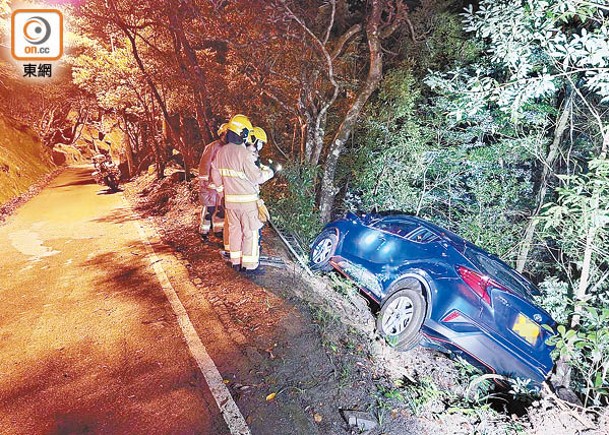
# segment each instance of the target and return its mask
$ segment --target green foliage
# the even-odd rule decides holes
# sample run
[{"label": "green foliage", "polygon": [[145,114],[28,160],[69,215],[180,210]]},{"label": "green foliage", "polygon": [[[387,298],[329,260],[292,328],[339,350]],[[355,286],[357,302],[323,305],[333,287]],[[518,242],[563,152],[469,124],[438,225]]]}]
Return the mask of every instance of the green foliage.
[{"label": "green foliage", "polygon": [[[567,277],[573,283],[588,276],[601,277],[606,269],[609,250],[609,161],[602,159],[593,159],[588,164],[588,173],[560,176],[564,186],[557,188],[558,197],[556,202],[547,204],[540,218],[546,237],[551,238],[565,255]],[[580,289],[577,298],[582,299],[586,293],[598,293],[603,287],[603,281],[597,282],[588,278],[586,282],[580,282]]]},{"label": "green foliage", "polygon": [[[503,396],[499,397],[495,391],[496,384],[489,377],[485,376],[477,369],[461,358],[456,358],[455,365],[457,372],[450,377],[456,383],[448,387],[444,384],[440,385],[436,376],[428,375],[423,375],[417,378],[406,378],[399,380],[390,388],[382,386],[378,389],[377,404],[379,415],[383,416],[391,408],[406,403],[414,415],[425,418],[444,419],[455,414],[467,419],[477,433],[494,434],[510,434],[522,431],[522,427],[513,421],[509,415],[495,410],[492,404],[506,400]],[[537,397],[537,391],[531,391],[528,387],[528,381],[520,380],[512,380],[510,393],[516,400],[521,399],[527,403]],[[446,380],[443,374],[442,384]]]},{"label": "green foliage", "polygon": [[292,164],[286,166],[279,174],[268,193],[273,219],[283,227],[296,234],[307,244],[313,240],[321,229],[319,214],[316,205],[315,180],[318,173],[318,168],[299,164]]},{"label": "green foliage", "polygon": [[541,295],[537,300],[540,304],[552,317],[558,323],[566,324],[572,312],[566,307],[573,307],[572,297],[573,299],[573,293],[572,289],[568,283],[562,281],[555,277],[549,277],[539,284]]},{"label": "green foliage", "polygon": [[443,411],[445,409],[444,402],[449,400],[452,395],[450,392],[438,387],[431,377],[424,377],[415,384],[407,386],[403,394],[406,401],[414,415],[421,415],[426,407],[432,407],[440,402],[443,405],[439,408]]},{"label": "green foliage", "polygon": [[[607,9],[587,2],[563,1],[494,2],[482,1],[478,10],[468,9],[464,15],[465,31],[470,32],[467,48],[472,55],[440,65],[441,51],[452,44],[458,33],[451,19],[445,31],[449,37],[443,48],[426,58],[403,63],[386,75],[374,104],[370,105],[349,156],[342,162],[352,168],[346,200],[347,208],[372,209],[396,209],[429,218],[506,259],[514,258],[530,215],[537,212],[545,197],[537,191],[544,167],[568,173],[550,179],[546,196],[556,200],[545,207],[541,220],[545,241],[557,263],[538,264],[529,260],[533,274],[551,274],[540,286],[543,292],[538,301],[561,323],[566,323],[574,311],[573,298],[579,286],[588,288],[587,302],[598,307],[607,306],[602,293],[607,287],[609,200],[608,165],[604,158],[594,159],[594,155],[606,153],[606,108],[603,104],[609,95],[609,47]],[[570,334],[567,340],[578,340],[578,354],[571,357],[580,391],[599,404],[606,388],[605,373],[598,374],[596,363],[603,360],[605,336],[585,327]],[[424,383],[405,395],[416,409],[434,398],[433,389]],[[536,396],[526,381],[511,382],[513,399],[529,401]],[[570,109],[569,139],[556,129],[559,115]],[[559,141],[559,163],[547,160],[549,147]],[[420,65],[433,65],[425,81],[427,90],[415,77],[421,77]],[[428,40],[438,43],[443,31],[437,30]],[[586,310],[584,324],[589,325],[592,314]],[[588,268],[584,278],[581,269]]]},{"label": "green foliage", "polygon": [[99,44],[82,36],[84,46],[90,46],[86,53],[71,59],[73,83],[89,93],[96,96],[100,108],[107,110],[115,109],[119,111],[124,110],[130,114],[140,115],[144,111],[141,107],[142,103],[138,100],[137,86],[142,86],[143,80],[137,72],[137,68],[131,54],[127,48],[119,48],[112,51],[107,51]]},{"label": "green foliage", "polygon": [[353,209],[399,210],[428,218],[448,227],[485,248],[502,256],[510,255],[519,240],[524,222],[519,216],[525,214],[532,196],[531,164],[525,159],[530,156],[531,140],[521,137],[503,124],[507,118],[499,113],[496,118],[492,112],[477,115],[466,123],[446,122],[446,111],[451,102],[445,97],[433,99],[435,106],[425,112],[415,109],[422,100],[420,85],[416,84],[411,71],[405,66],[389,73],[382,85],[378,98],[362,128],[362,136],[358,136],[359,147],[350,154],[351,160],[344,162],[352,167],[350,189],[346,196],[346,207]]},{"label": "green foliage", "polygon": [[415,81],[409,69],[397,69],[388,73],[381,86],[377,102],[368,109],[368,117],[364,120],[357,136],[359,146],[342,162],[344,167],[350,168],[350,176],[351,184],[346,196],[347,207],[367,209],[383,209],[403,207],[407,211],[415,211],[417,204],[417,189],[410,189],[414,179],[421,178],[426,166],[425,156],[420,153],[420,133],[417,124],[413,122],[415,105],[419,98],[419,92],[415,85]]},{"label": "green foliage", "polygon": [[577,254],[585,244],[584,240],[591,231],[600,243],[597,247],[597,251],[606,255],[609,251],[606,251],[602,245],[606,242],[609,231],[609,161],[602,159],[592,159],[588,165],[589,169],[588,173],[573,175],[564,175],[559,177],[565,184],[557,189],[558,198],[556,203],[547,204],[541,220],[548,231],[554,230],[560,232],[563,248],[577,258]]},{"label": "green foliage", "polygon": [[529,379],[515,378],[517,379],[509,379],[510,388],[509,393],[512,399],[527,404],[531,404],[535,400],[540,399],[540,392],[539,387],[533,385],[532,381]]},{"label": "green foliage", "polygon": [[609,402],[609,330],[607,326],[609,322],[609,305],[599,308],[587,304],[582,307],[582,320],[579,329],[570,329],[563,325],[558,325],[558,334],[549,339],[550,343],[556,345],[555,354],[568,364],[573,370],[573,388],[584,397],[584,405],[607,406]]},{"label": "green foliage", "polygon": [[486,0],[481,2],[477,11],[470,6],[464,15],[466,31],[472,32],[480,39],[486,42],[490,61],[495,69],[501,66],[507,75],[502,83],[491,69],[477,68],[468,86],[472,91],[469,107],[474,108],[489,97],[517,117],[524,102],[549,96],[559,92],[565,82],[570,82],[574,86],[582,86],[605,99],[609,96],[609,73],[605,67],[609,59],[609,25],[606,8],[591,3],[572,0],[530,0],[526,2],[498,2]]},{"label": "green foliage", "polygon": [[359,292],[357,288],[352,281],[338,274],[331,274],[329,276],[331,284],[334,290],[340,294],[347,297],[351,297]]}]

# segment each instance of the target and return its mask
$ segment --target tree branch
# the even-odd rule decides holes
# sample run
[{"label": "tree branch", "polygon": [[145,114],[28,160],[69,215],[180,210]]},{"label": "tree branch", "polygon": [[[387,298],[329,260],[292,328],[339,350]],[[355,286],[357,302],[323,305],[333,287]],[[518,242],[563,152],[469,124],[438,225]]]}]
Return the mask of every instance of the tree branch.
[{"label": "tree branch", "polygon": [[331,16],[329,22],[323,42],[323,45],[326,45],[329,39],[331,32],[332,29],[334,25],[336,9],[336,1],[334,0],[330,0],[332,10],[331,12]]},{"label": "tree branch", "polygon": [[330,57],[334,60],[340,56],[347,42],[355,35],[362,31],[362,24],[355,24],[344,33],[338,40],[336,45]]},{"label": "tree branch", "polygon": [[411,30],[413,39],[416,42],[414,38],[414,28],[408,16],[408,8],[406,4],[399,0],[396,1],[394,8],[395,12],[388,22],[390,23],[386,25],[381,32],[380,39],[385,39],[389,37],[402,25],[404,21],[408,22]]}]

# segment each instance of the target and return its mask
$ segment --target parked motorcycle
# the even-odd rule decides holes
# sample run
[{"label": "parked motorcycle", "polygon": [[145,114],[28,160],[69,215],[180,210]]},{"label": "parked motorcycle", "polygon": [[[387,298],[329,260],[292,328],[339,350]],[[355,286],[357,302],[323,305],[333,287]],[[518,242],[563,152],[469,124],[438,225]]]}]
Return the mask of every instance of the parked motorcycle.
[{"label": "parked motorcycle", "polygon": [[119,182],[121,175],[120,171],[116,164],[112,160],[109,154],[98,154],[93,157],[92,160],[95,170],[92,175],[96,182],[101,185],[105,185],[113,191],[119,191]]}]

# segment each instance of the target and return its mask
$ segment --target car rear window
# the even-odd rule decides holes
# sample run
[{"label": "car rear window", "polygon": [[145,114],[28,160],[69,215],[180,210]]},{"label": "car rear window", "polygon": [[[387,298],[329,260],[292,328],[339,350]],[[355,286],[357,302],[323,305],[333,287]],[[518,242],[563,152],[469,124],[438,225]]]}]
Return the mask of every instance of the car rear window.
[{"label": "car rear window", "polygon": [[494,258],[488,254],[472,247],[468,244],[462,254],[471,261],[484,273],[499,283],[505,286],[509,289],[526,298],[531,299],[531,293],[529,289],[530,284],[519,274],[501,261]]}]

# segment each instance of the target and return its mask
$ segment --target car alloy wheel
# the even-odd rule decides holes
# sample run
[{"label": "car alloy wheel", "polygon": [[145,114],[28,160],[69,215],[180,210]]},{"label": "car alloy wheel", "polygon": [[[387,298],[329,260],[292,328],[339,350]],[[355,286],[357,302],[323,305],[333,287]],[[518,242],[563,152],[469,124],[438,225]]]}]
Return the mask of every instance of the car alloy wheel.
[{"label": "car alloy wheel", "polygon": [[383,332],[387,335],[398,335],[404,332],[404,331],[412,319],[413,315],[413,303],[410,297],[406,296],[402,296],[393,300],[387,307],[387,309],[383,318],[382,325]]},{"label": "car alloy wheel", "polygon": [[310,261],[312,269],[328,271],[332,268],[329,262],[335,251],[338,239],[337,235],[332,231],[325,231],[319,235],[315,242],[313,243],[310,255]]},{"label": "car alloy wheel", "polygon": [[327,238],[321,241],[314,249],[312,257],[313,263],[318,264],[328,260],[332,251],[333,245],[333,241]]},{"label": "car alloy wheel", "polygon": [[421,336],[420,329],[424,322],[427,309],[427,303],[417,282],[413,281],[407,287],[399,289],[393,293],[383,302],[377,318],[377,330],[390,346],[402,351],[411,349],[419,343]]}]

